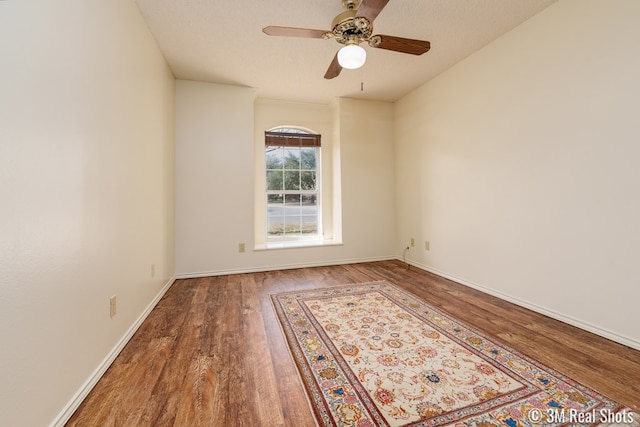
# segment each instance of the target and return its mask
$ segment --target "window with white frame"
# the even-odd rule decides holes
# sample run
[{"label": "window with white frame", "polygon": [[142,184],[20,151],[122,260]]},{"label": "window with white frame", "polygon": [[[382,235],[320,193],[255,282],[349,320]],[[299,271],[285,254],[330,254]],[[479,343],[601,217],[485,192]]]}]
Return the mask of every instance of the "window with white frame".
[{"label": "window with white frame", "polygon": [[266,235],[267,241],[310,240],[322,238],[320,215],[319,168],[321,136],[298,129],[286,128],[279,128],[265,132],[266,186],[266,198],[267,220]]}]

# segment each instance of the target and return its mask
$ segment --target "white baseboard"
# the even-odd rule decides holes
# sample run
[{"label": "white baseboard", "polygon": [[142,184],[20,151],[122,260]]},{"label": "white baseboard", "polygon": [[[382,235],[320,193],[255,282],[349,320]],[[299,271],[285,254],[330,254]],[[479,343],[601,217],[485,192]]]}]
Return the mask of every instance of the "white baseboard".
[{"label": "white baseboard", "polygon": [[397,259],[418,268],[445,278],[509,302],[555,319],[611,340],[637,350],[640,350],[640,341],[617,333],[590,323],[547,308],[521,299],[454,276],[431,267],[427,266],[408,260]]},{"label": "white baseboard", "polygon": [[185,279],[205,277],[237,274],[252,273],[279,270],[327,266],[362,263],[380,261],[396,260],[396,256],[395,256],[378,257],[328,261],[318,262],[291,264],[266,266],[246,268],[242,268],[225,270],[218,270],[199,272],[182,273],[176,274],[176,279]]},{"label": "white baseboard", "polygon": [[132,325],[100,364],[56,417],[50,425],[50,427],[60,427],[64,426],[83,401],[125,346],[143,322],[148,316],[175,281],[176,277],[174,276],[166,283],[156,296]]}]

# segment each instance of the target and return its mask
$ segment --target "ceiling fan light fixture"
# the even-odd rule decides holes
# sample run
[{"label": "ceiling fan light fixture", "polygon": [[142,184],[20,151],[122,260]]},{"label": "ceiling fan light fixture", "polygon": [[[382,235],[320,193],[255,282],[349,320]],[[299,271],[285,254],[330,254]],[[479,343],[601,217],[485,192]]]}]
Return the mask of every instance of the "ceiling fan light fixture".
[{"label": "ceiling fan light fixture", "polygon": [[351,69],[355,69],[359,68],[363,66],[366,60],[366,52],[363,48],[356,44],[348,44],[340,49],[338,52],[338,63],[344,68]]}]

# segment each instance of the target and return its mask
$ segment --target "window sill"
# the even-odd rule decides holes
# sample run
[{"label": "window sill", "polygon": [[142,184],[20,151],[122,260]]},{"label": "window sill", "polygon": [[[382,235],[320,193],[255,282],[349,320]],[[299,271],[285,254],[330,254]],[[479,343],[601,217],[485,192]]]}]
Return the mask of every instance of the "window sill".
[{"label": "window sill", "polygon": [[268,242],[254,245],[254,251],[261,251],[281,249],[293,249],[313,247],[334,246],[339,246],[343,245],[342,241],[334,240],[302,240],[298,241],[274,242]]}]

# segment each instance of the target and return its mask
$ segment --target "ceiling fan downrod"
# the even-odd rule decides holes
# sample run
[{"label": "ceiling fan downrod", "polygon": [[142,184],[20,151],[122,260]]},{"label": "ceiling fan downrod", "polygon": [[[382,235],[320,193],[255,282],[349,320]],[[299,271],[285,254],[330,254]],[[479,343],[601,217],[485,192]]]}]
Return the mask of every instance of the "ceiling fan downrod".
[{"label": "ceiling fan downrod", "polygon": [[351,10],[356,10],[359,6],[361,2],[361,0],[342,0],[343,5],[346,9]]}]

